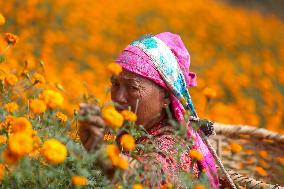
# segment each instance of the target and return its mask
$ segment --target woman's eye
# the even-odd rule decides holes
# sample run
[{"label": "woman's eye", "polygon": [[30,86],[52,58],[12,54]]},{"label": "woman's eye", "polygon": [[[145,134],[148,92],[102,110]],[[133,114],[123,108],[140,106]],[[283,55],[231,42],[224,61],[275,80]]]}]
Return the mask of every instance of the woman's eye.
[{"label": "woman's eye", "polygon": [[129,86],[129,89],[134,90],[138,90],[139,88],[135,86]]}]

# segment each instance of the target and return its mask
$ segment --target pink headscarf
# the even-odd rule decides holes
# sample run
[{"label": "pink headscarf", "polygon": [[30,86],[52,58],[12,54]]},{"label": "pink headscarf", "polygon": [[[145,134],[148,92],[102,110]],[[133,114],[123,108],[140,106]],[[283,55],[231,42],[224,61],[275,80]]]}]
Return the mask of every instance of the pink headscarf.
[{"label": "pink headscarf", "polygon": [[[185,110],[182,104],[171,92],[162,78],[158,70],[155,68],[151,58],[140,48],[132,45],[128,45],[119,56],[116,62],[121,65],[124,69],[149,79],[153,81],[157,84],[166,89],[171,94],[170,98],[171,100],[172,112],[178,122],[184,120],[184,112]],[[188,87],[197,85],[196,78],[196,74],[189,71],[190,61],[190,56],[179,35],[173,34],[169,32],[165,32],[155,35],[155,36],[164,42],[173,53],[185,78]],[[204,157],[199,163],[201,167],[206,173],[213,188],[219,188],[219,182],[215,165],[213,157],[197,132],[191,128],[190,123],[187,126],[187,133],[189,138],[193,138],[195,143],[193,148],[200,151]]]}]

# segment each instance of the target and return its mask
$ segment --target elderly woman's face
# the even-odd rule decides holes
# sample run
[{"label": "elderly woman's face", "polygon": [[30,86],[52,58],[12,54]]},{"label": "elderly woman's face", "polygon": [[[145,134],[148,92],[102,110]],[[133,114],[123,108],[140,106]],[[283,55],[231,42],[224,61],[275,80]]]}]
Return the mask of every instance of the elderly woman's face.
[{"label": "elderly woman's face", "polygon": [[113,77],[112,81],[111,94],[111,99],[115,102],[117,111],[120,111],[124,109],[128,109],[129,106],[134,113],[136,109],[138,118],[136,124],[142,124],[146,129],[150,129],[152,126],[163,118],[164,114],[163,108],[164,108],[167,101],[165,97],[166,95],[165,90],[160,87],[153,82],[136,74],[130,72],[125,70],[123,70],[117,77]]}]

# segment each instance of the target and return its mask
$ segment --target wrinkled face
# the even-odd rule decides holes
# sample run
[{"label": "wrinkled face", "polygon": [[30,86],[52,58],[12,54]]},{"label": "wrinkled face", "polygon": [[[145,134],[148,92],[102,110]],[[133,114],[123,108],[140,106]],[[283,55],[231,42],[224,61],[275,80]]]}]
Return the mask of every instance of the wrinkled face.
[{"label": "wrinkled face", "polygon": [[166,91],[162,88],[153,82],[136,74],[130,72],[125,70],[124,70],[116,77],[112,77],[111,98],[115,103],[116,110],[120,111],[124,109],[128,109],[129,106],[133,112],[137,111],[137,116],[138,118],[136,124],[144,125],[145,129],[149,129],[156,123],[163,119],[165,115],[164,108],[168,103],[168,99],[166,97]]}]

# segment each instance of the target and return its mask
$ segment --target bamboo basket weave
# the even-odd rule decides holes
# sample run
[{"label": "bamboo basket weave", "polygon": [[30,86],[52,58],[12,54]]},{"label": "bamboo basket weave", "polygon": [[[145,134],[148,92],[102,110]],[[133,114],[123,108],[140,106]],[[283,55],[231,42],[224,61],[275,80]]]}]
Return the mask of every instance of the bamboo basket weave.
[{"label": "bamboo basket weave", "polygon": [[218,123],[214,123],[214,127],[216,135],[210,137],[210,141],[215,149],[222,162],[236,185],[240,188],[249,188],[253,189],[268,188],[284,188],[284,163],[284,136],[265,129],[241,125],[243,126],[227,125]]}]

